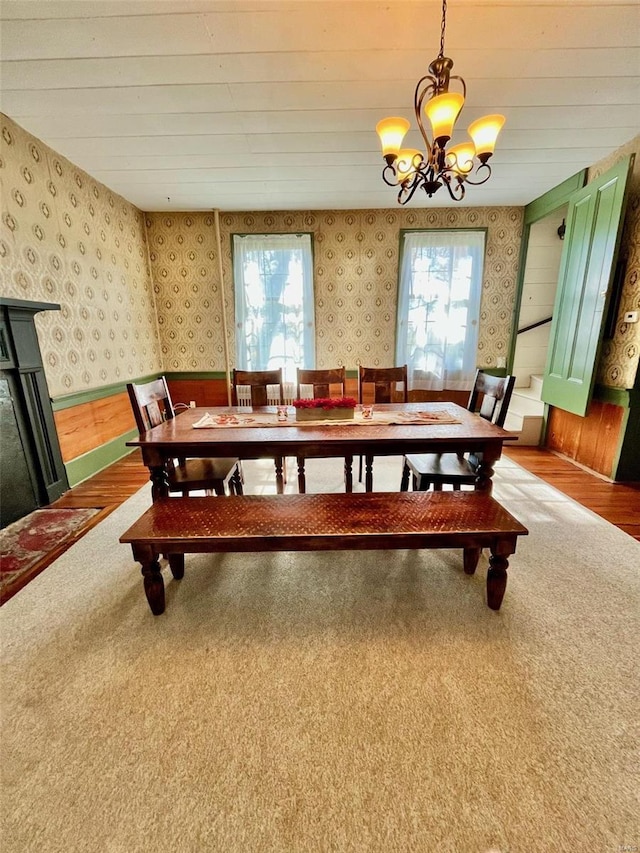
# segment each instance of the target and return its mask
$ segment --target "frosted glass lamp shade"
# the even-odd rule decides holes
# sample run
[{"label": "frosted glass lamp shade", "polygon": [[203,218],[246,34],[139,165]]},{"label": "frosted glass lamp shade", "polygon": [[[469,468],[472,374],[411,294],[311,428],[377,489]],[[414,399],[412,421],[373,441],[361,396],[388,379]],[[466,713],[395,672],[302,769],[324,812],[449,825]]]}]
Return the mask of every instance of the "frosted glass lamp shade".
[{"label": "frosted glass lamp shade", "polygon": [[395,159],[400,149],[403,140],[411,124],[405,119],[401,117],[389,117],[378,122],[376,129],[381,141],[383,157]]},{"label": "frosted glass lamp shade", "polygon": [[495,114],[483,117],[475,121],[469,126],[468,131],[475,145],[476,154],[483,163],[493,154],[497,138],[500,131],[506,120],[504,116]]},{"label": "frosted glass lamp shade", "polygon": [[452,135],[455,122],[464,103],[464,97],[458,92],[447,92],[432,98],[425,104],[425,113],[431,124],[433,132],[433,140],[442,148],[448,142]]}]

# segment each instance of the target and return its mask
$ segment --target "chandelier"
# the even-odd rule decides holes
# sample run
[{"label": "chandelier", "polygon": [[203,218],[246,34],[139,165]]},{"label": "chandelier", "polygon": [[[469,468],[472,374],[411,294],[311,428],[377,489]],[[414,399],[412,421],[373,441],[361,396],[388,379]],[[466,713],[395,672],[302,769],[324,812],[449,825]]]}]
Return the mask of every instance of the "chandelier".
[{"label": "chandelier", "polygon": [[[488,162],[493,153],[498,134],[505,121],[503,115],[488,115],[473,122],[468,128],[470,139],[447,148],[453,134],[454,126],[464,104],[466,93],[466,84],[462,77],[451,75],[453,61],[444,55],[447,2],[443,0],[440,46],[439,56],[429,65],[429,73],[417,82],[414,97],[414,108],[418,126],[426,147],[425,153],[415,149],[401,149],[402,143],[411,123],[401,117],[385,118],[377,124],[376,129],[382,144],[382,152],[386,163],[382,173],[383,180],[390,186],[399,187],[398,202],[403,205],[410,201],[417,189],[423,188],[429,199],[444,185],[455,202],[464,199],[466,184],[477,185],[485,183],[491,175],[491,168]],[[422,119],[423,103],[425,114],[431,124],[432,136],[430,140]],[[459,81],[462,92],[448,91],[451,80]]]}]

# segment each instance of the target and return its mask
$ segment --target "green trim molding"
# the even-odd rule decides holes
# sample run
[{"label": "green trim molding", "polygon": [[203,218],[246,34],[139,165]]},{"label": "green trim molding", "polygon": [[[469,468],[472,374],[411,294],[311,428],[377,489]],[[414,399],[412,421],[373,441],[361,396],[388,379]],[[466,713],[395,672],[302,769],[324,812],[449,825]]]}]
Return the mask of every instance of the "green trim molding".
[{"label": "green trim molding", "polygon": [[65,466],[70,488],[75,486],[132,452],[133,448],[126,447],[126,442],[133,440],[138,437],[137,429],[134,429],[68,462]]},{"label": "green trim molding", "polygon": [[627,389],[604,385],[596,384],[594,390],[593,399],[597,400],[601,402],[613,404],[625,409],[629,409],[631,405],[632,392]]},{"label": "green trim molding", "polygon": [[[71,394],[54,397],[51,401],[54,412],[62,410],[93,401],[125,392],[126,388],[127,382],[121,382]],[[162,373],[155,373],[145,377],[127,380],[138,383],[143,383],[151,381],[157,378]]]},{"label": "green trim molding", "polygon": [[551,213],[559,207],[567,203],[571,195],[578,190],[584,187],[587,177],[587,169],[585,168],[525,206],[524,219],[524,225],[530,225]]}]

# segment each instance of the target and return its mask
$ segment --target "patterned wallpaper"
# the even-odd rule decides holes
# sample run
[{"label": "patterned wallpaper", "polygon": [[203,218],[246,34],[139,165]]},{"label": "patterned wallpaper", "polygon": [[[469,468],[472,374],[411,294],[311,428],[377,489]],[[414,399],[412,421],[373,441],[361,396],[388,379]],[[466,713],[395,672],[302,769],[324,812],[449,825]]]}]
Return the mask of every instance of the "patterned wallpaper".
[{"label": "patterned wallpaper", "polygon": [[[233,290],[231,260],[231,237],[232,233],[312,232],[313,238],[316,327],[316,365],[319,369],[343,365],[354,370],[361,363],[371,366],[388,366],[394,363],[395,319],[400,229],[431,228],[487,228],[487,243],[478,350],[478,365],[495,367],[498,357],[506,356],[509,343],[523,215],[522,208],[434,209],[221,213],[220,222],[230,357],[234,361],[236,331],[233,314]],[[224,353],[222,343],[222,302],[218,285],[218,265],[213,214],[176,214],[156,213],[146,215],[163,356],[167,370],[224,370]],[[175,322],[181,316],[186,322]]]},{"label": "patterned wallpaper", "polygon": [[629,179],[627,207],[620,252],[625,261],[625,273],[621,292],[616,330],[613,339],[604,342],[597,374],[597,381],[606,385],[622,388],[631,388],[635,381],[640,361],[640,323],[630,324],[622,322],[626,311],[640,311],[640,134],[634,139],[591,167],[588,174],[588,180],[592,181],[611,168],[622,158],[635,153],[634,169]]},{"label": "patterned wallpaper", "polygon": [[[61,303],[60,312],[43,312],[36,319],[50,391],[53,397],[101,387],[159,371],[224,371],[222,308],[213,213],[144,214],[2,115],[0,170],[2,213],[0,226],[1,296]],[[304,231],[313,233],[318,368],[342,365],[354,370],[359,363],[383,366],[393,364],[399,235],[402,228],[487,228],[487,244],[477,364],[490,367],[508,352],[523,214],[522,208],[401,209],[383,210],[220,213],[229,351],[233,363],[235,343],[231,273],[231,233]],[[627,152],[637,151],[623,244],[628,259],[619,316],[626,310],[640,310],[640,136],[592,167],[590,178],[602,172]],[[632,387],[637,372],[640,326],[618,323],[614,340],[606,342],[598,380],[616,387]]]},{"label": "patterned wallpaper", "polygon": [[60,311],[46,311],[35,316],[50,394],[54,397],[108,385],[158,371],[161,367],[143,213],[59,155],[3,115],[0,166],[2,214],[0,228],[0,296],[61,304]]}]

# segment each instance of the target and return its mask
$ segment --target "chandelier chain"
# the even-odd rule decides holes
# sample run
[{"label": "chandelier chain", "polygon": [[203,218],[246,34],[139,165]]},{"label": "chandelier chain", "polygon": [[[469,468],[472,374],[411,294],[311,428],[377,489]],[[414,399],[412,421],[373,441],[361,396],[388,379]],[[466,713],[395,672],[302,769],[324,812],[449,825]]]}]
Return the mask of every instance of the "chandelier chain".
[{"label": "chandelier chain", "polygon": [[444,55],[444,44],[445,36],[446,20],[446,16],[447,0],[443,0],[442,9],[441,33],[440,42],[440,47],[439,58],[442,58]]}]

